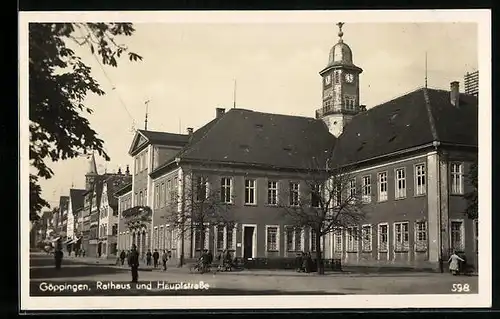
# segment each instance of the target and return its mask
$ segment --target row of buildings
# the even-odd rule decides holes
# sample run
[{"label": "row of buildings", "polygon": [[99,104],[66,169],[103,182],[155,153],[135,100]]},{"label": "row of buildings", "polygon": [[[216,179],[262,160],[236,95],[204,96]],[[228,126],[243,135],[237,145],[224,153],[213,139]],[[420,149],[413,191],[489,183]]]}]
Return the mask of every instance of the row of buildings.
[{"label": "row of buildings", "polygon": [[88,171],[85,176],[86,182],[85,189],[69,189],[69,196],[61,196],[58,208],[51,212],[46,212],[42,218],[47,225],[45,237],[50,241],[61,243],[63,249],[74,254],[83,250],[87,256],[94,256],[101,257],[116,256],[117,252],[118,217],[118,207],[117,198],[114,194],[116,190],[131,182],[131,176],[127,165],[126,171],[122,173],[120,168],[117,173],[110,173],[98,174],[94,155],[92,153]]},{"label": "row of buildings", "polygon": [[[478,106],[477,81],[468,76],[466,94],[460,92],[459,82],[451,82],[449,91],[423,87],[371,108],[360,105],[360,78],[363,70],[353,63],[352,51],[344,41],[340,30],[338,41],[331,49],[327,65],[320,73],[323,105],[315,112],[315,118],[265,113],[236,108],[228,110],[217,108],[213,119],[196,130],[189,128],[185,134],[138,130],[128,150],[133,163],[131,174],[95,175],[95,162],[92,158],[85,190],[71,190],[69,198],[61,198],[61,220],[68,225],[66,234],[77,246],[80,241],[90,255],[108,255],[136,244],[142,254],[149,249],[170,249],[174,258],[195,258],[204,248],[218,252],[228,248],[237,257],[247,259],[295,256],[298,251],[315,251],[315,235],[309,227],[297,227],[283,212],[283,205],[293,208],[303,196],[307,197],[311,190],[305,181],[312,170],[331,167],[342,168],[352,174],[351,187],[362,186],[363,198],[370,210],[362,222],[326,235],[320,245],[325,258],[339,258],[348,264],[404,265],[435,268],[454,250],[464,253],[472,261],[476,260],[478,249],[478,222],[467,218],[465,194],[473,188],[466,177],[478,154]],[[231,225],[208,220],[205,226],[196,225],[187,231],[171,218],[171,214],[185,214],[192,202],[200,200],[187,192],[196,188],[196,196],[216,193],[217,201],[226,207],[234,221]]]}]

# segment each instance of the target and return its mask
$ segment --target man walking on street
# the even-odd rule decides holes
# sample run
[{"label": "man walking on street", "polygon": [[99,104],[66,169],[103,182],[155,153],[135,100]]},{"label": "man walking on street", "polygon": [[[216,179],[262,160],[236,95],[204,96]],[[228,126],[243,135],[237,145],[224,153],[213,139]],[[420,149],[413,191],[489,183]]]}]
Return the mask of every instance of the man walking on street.
[{"label": "man walking on street", "polygon": [[153,258],[154,268],[157,268],[158,264],[159,258],[160,257],[157,249],[156,248],[153,254]]},{"label": "man walking on street", "polygon": [[150,250],[148,249],[146,256],[146,264],[147,266],[151,266],[151,262],[152,254]]},{"label": "man walking on street", "polygon": [[165,251],[164,249],[162,257],[163,270],[165,271],[167,270],[167,266],[168,256],[166,249]]},{"label": "man walking on street", "polygon": [[132,278],[132,282],[137,284],[138,280],[138,275],[139,259],[139,255],[136,249],[136,245],[134,243],[132,246],[131,252],[130,252],[128,261],[131,268]]},{"label": "man walking on street", "polygon": [[124,265],[124,261],[126,257],[126,254],[124,250],[123,249],[120,255],[121,264],[122,266]]}]

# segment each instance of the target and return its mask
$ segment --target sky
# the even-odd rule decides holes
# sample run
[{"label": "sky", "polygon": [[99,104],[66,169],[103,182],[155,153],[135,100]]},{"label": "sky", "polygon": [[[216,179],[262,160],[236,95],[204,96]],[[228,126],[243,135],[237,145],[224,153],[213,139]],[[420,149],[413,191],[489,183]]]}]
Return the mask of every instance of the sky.
[{"label": "sky", "polygon": [[[92,74],[106,92],[104,96],[89,95],[86,102],[94,111],[88,118],[93,128],[105,142],[105,148],[112,161],[106,162],[101,157],[96,157],[99,173],[114,172],[133,163],[128,151],[134,135],[134,129],[144,129],[145,102],[149,100],[148,130],[184,133],[188,127],[197,129],[214,118],[216,107],[232,108],[236,90],[236,107],[265,112],[314,117],[314,111],[321,107],[321,78],[318,72],[326,66],[330,48],[338,41],[336,21],[330,23],[245,23],[231,24],[219,23],[134,23],[136,31],[132,37],[119,38],[118,42],[126,44],[130,50],[143,56],[143,62],[133,62],[123,59],[118,62],[118,67],[101,66],[87,48],[74,47],[85,63],[92,68]],[[370,108],[420,87],[424,86],[426,51],[428,86],[448,90],[451,81],[459,81],[463,91],[463,74],[478,69],[478,31],[476,23],[346,23],[343,28],[345,43],[349,45],[353,53],[353,62],[364,70],[360,77],[360,102]],[[88,160],[84,157],[49,164],[55,174],[52,179],[40,181],[43,196],[53,207],[58,205],[59,196],[68,195],[70,188],[84,188],[85,174],[88,169]]]}]

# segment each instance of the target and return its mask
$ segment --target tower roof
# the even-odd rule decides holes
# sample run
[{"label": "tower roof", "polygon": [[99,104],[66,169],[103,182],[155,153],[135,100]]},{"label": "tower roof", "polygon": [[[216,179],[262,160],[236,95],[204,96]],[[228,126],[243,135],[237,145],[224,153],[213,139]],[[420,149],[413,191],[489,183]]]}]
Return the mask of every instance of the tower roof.
[{"label": "tower roof", "polygon": [[97,170],[97,168],[94,153],[92,153],[90,158],[89,163],[88,169],[86,175],[86,176],[93,175],[98,175]]},{"label": "tower roof", "polygon": [[333,67],[339,66],[348,67],[352,69],[357,69],[360,73],[362,70],[353,64],[352,50],[344,41],[342,37],[344,34],[342,30],[344,23],[340,22],[336,25],[339,27],[338,37],[339,36],[338,42],[334,45],[332,47],[330,51],[329,56],[328,63],[326,68],[319,73],[321,73]]}]

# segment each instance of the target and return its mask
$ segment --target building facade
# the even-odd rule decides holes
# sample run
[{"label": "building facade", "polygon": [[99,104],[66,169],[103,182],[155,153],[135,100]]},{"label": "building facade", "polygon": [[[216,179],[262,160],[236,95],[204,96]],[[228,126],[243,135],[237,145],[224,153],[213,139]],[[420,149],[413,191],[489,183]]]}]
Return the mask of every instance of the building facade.
[{"label": "building facade", "polygon": [[[310,196],[310,190],[304,181],[312,170],[334,167],[350,173],[350,189],[361,188],[367,212],[363,222],[345,228],[339,228],[323,237],[320,246],[326,259],[341,259],[345,264],[439,268],[452,251],[464,253],[472,263],[477,262],[477,221],[468,220],[465,214],[466,202],[463,195],[472,189],[467,177],[471,163],[477,160],[478,128],[477,96],[461,93],[458,82],[452,82],[449,90],[422,88],[368,109],[360,103],[360,85],[362,69],[354,64],[352,51],[343,39],[342,24],[340,24],[339,41],[331,48],[327,66],[320,71],[323,105],[315,113],[315,118],[279,115],[234,108],[228,111],[217,107],[215,118],[197,130],[189,129],[186,135],[138,130],[129,151],[135,162],[131,185],[119,190],[119,248],[126,249],[135,243],[142,254],[149,249],[169,249],[176,258],[194,258],[205,248],[216,252],[226,248],[242,259],[293,257],[299,251],[315,251],[316,236],[309,227],[296,227],[283,211],[282,206],[296,207],[300,198]],[[213,220],[208,220],[207,227],[191,226],[189,230],[171,218],[191,214],[192,221],[194,203],[199,201],[200,189],[204,195],[215,194],[219,202],[227,207],[233,225],[218,226]]]}]

